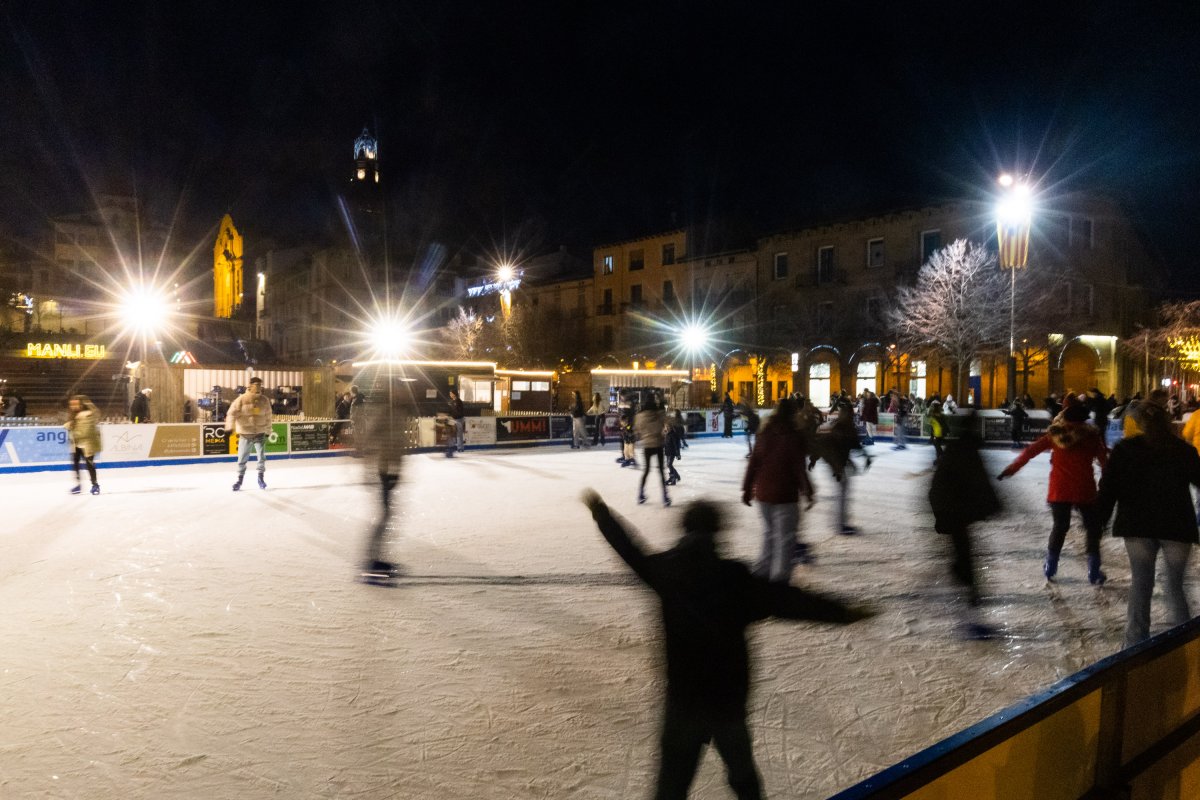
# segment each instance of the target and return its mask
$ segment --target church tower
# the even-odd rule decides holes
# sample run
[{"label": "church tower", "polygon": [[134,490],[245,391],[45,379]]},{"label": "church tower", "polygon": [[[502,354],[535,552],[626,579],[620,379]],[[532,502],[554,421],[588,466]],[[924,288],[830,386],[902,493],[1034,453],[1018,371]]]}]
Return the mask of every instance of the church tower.
[{"label": "church tower", "polygon": [[230,319],[243,302],[243,238],[234,226],[230,215],[226,214],[221,220],[214,248],[214,317]]},{"label": "church tower", "polygon": [[379,154],[377,140],[370,135],[368,128],[364,127],[362,134],[354,141],[354,150],[355,170],[353,180],[357,183],[380,184]]}]

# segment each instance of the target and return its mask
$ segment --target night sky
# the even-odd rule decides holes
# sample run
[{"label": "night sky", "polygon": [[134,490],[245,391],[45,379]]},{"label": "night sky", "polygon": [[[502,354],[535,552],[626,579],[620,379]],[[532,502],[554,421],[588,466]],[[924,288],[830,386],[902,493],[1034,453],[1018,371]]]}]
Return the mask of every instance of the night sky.
[{"label": "night sky", "polygon": [[1052,206],[1054,194],[1084,188],[1103,191],[1126,203],[1184,292],[1200,291],[1200,271],[1191,254],[1200,204],[1200,15],[1194,3],[829,3],[820,11],[811,3],[316,3],[0,2],[0,234],[26,235],[48,215],[87,207],[89,191],[136,191],[152,214],[199,243],[227,210],[247,237],[247,251],[340,238],[333,198],[347,189],[354,140],[365,123],[379,136],[391,216],[397,235],[474,251],[544,251],[565,243],[585,255],[591,245],[687,225],[715,231],[714,244],[847,215],[991,192],[998,171],[1016,169],[1034,174]]}]

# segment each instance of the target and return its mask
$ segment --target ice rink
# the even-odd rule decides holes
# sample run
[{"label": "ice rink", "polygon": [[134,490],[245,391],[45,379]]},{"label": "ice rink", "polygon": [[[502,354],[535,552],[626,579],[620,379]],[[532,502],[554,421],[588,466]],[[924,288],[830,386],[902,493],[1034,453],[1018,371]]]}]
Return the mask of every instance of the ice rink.
[{"label": "ice rink", "polygon": [[[719,500],[728,511],[727,553],[749,559],[758,551],[757,512],[738,503],[746,448],[740,439],[695,441],[685,454],[670,510],[659,505],[656,482],[645,507],[635,504],[637,473],[616,467],[614,447],[577,452],[561,447],[409,457],[388,547],[410,573],[393,589],[355,582],[364,536],[378,508],[362,462],[347,457],[268,463],[267,488],[232,493],[233,464],[102,470],[100,496],[69,496],[70,473],[1,474],[4,516],[0,587],[4,724],[0,729],[0,798],[649,798],[662,690],[655,602],[605,544],[578,498],[591,486],[657,547],[674,541],[683,504],[698,497]],[[1102,542],[1109,583],[1099,590],[1086,583],[1080,528],[1070,532],[1057,584],[1045,583],[1040,562],[1050,521],[1044,502],[1047,455],[999,486],[1006,511],[978,528],[987,619],[1004,633],[994,642],[962,641],[955,631],[956,601],[925,499],[933,452],[923,445],[898,454],[881,445],[873,469],[852,481],[852,515],[863,534],[847,538],[833,534],[834,484],[824,464],[815,469],[819,501],[802,523],[819,561],[794,571],[794,583],[877,604],[879,617],[844,629],[773,620],[752,628],[755,679],[750,712],[756,752],[768,797],[822,798],[1119,649],[1129,577],[1123,545],[1109,537]],[[703,762],[692,797],[731,798],[719,761],[711,751]],[[1013,452],[990,449],[984,459],[997,473]],[[1160,630],[1163,612],[1156,594],[1153,619]]]}]

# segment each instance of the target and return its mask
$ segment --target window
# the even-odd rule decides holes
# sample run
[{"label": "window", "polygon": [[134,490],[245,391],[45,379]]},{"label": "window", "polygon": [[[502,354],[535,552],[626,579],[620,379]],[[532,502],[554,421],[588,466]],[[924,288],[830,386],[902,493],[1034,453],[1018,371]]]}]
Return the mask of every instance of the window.
[{"label": "window", "polygon": [[630,251],[630,258],[629,271],[635,271],[640,270],[644,268],[644,250],[640,249]]},{"label": "window", "polygon": [[784,252],[774,254],[773,279],[779,280],[786,278],[788,274],[788,254]]},{"label": "window", "polygon": [[825,362],[811,364],[809,368],[808,399],[812,405],[819,408],[827,408],[830,403],[830,391],[831,371],[830,364]]},{"label": "window", "polygon": [[870,268],[876,268],[884,266],[885,258],[884,238],[874,238],[867,241],[867,266]]},{"label": "window", "polygon": [[614,270],[614,257],[611,255],[604,255],[602,262],[602,274],[613,274]]},{"label": "window", "polygon": [[834,305],[832,301],[825,301],[819,303],[817,307],[817,329],[821,332],[827,332],[832,325],[834,317]]},{"label": "window", "polygon": [[926,391],[927,377],[927,362],[923,360],[914,360],[910,362],[910,371],[909,392],[910,396],[924,398],[928,396]]},{"label": "window", "polygon": [[923,231],[920,236],[921,256],[921,263],[923,264],[928,261],[932,254],[941,248],[941,239],[940,230]]},{"label": "window", "polygon": [[663,282],[662,295],[664,304],[665,303],[675,304],[676,300],[675,294],[673,286],[673,281],[668,280]]},{"label": "window", "polygon": [[876,392],[877,386],[878,362],[871,361],[869,362],[859,362],[857,369],[857,378],[855,388],[855,392],[856,396],[862,394],[864,390],[869,389]]},{"label": "window", "polygon": [[523,381],[513,380],[511,388],[513,392],[522,392],[530,390],[530,381]]},{"label": "window", "polygon": [[671,265],[675,263],[675,246],[672,242],[671,244],[664,244],[662,247],[662,265]]},{"label": "window", "polygon": [[531,381],[531,391],[550,392],[550,381]]},{"label": "window", "polygon": [[481,403],[490,405],[492,401],[492,389],[493,385],[491,379],[485,378],[475,378],[459,376],[460,399],[465,403]]},{"label": "window", "polygon": [[822,284],[831,283],[834,279],[834,246],[825,246],[818,249],[817,266],[817,283]]},{"label": "window", "polygon": [[1069,313],[1073,316],[1091,317],[1094,312],[1094,286],[1090,284],[1076,284],[1066,283],[1066,303]]},{"label": "window", "polygon": [[1070,218],[1070,242],[1071,246],[1090,249],[1093,245],[1093,224],[1091,218],[1077,217]]},{"label": "window", "polygon": [[635,284],[630,287],[630,302],[634,305],[640,305],[643,301],[642,286],[639,284]]},{"label": "window", "polygon": [[613,289],[605,289],[603,293],[603,306],[605,310],[605,313],[611,313],[613,302]]}]

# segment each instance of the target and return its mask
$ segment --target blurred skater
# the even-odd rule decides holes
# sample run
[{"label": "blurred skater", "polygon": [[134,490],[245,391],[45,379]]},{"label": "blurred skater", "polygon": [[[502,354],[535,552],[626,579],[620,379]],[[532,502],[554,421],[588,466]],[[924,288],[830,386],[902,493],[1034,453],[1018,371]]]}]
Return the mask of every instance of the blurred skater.
[{"label": "blurred skater", "polygon": [[1073,395],[1067,395],[1061,416],[1054,419],[1046,433],[1027,447],[1000,475],[1001,479],[1011,477],[1033,458],[1044,451],[1051,450],[1049,483],[1047,499],[1052,515],[1052,528],[1043,565],[1044,576],[1050,581],[1056,575],[1061,551],[1070,525],[1072,508],[1078,509],[1085,526],[1088,579],[1092,585],[1102,585],[1107,577],[1101,569],[1100,541],[1103,525],[1098,505],[1096,483],[1092,465],[1095,460],[1102,468],[1107,460],[1107,450],[1102,437],[1095,427],[1086,423],[1089,411]]},{"label": "blurred skater", "polygon": [[1200,456],[1194,448],[1174,434],[1168,412],[1157,403],[1143,402],[1130,412],[1136,415],[1141,435],[1121,440],[1116,444],[1100,481],[1098,507],[1101,526],[1117,511],[1112,531],[1114,536],[1124,538],[1130,562],[1131,575],[1124,643],[1127,648],[1149,637],[1151,600],[1154,587],[1156,561],[1161,550],[1164,559],[1163,596],[1167,606],[1167,622],[1174,627],[1192,618],[1183,582],[1193,547],[1200,540],[1189,486],[1200,488]]},{"label": "blurred skater", "polygon": [[829,431],[819,431],[812,439],[812,450],[808,456],[810,468],[822,457],[829,465],[835,479],[839,484],[839,500],[837,522],[837,531],[842,535],[855,535],[860,531],[849,523],[848,510],[849,476],[858,470],[852,459],[852,453],[857,450],[865,458],[864,471],[870,468],[873,460],[863,447],[853,417],[853,409],[849,402],[840,402],[836,409],[837,416]]},{"label": "blurred skater", "polygon": [[813,490],[807,474],[804,436],[798,425],[796,404],[791,399],[783,399],[764,425],[745,473],[742,491],[742,502],[749,507],[753,498],[758,501],[763,527],[763,539],[759,558],[754,567],[754,575],[774,583],[788,583],[793,560],[810,564],[812,560],[807,544],[800,539],[800,494],[806,496],[808,507],[812,506]]},{"label": "blurred skater", "polygon": [[448,443],[445,453],[446,457],[454,457],[456,452],[461,453],[465,448],[465,415],[463,403],[457,391],[449,390],[448,413],[452,427],[449,432]]},{"label": "blurred skater", "polygon": [[642,445],[645,464],[639,485],[638,504],[646,503],[645,487],[651,467],[651,459],[657,459],[657,469],[662,490],[662,501],[664,506],[669,506],[671,502],[668,494],[664,468],[664,432],[666,418],[657,398],[652,393],[635,417],[635,428],[637,437]]},{"label": "blurred skater", "polygon": [[930,440],[935,452],[935,466],[940,460],[943,453],[946,427],[946,419],[939,401],[935,400],[930,403],[927,416],[930,428]]},{"label": "blurred skater", "polygon": [[604,447],[606,442],[604,429],[605,419],[608,411],[608,407],[607,403],[603,401],[600,392],[595,392],[592,399],[592,404],[587,411],[587,415],[592,419],[594,427],[591,445]]},{"label": "blurred skater", "polygon": [[716,506],[702,501],[691,504],[683,516],[683,535],[672,549],[654,555],[614,517],[599,495],[589,490],[583,497],[605,539],[641,579],[658,594],[661,605],[666,654],[667,683],[656,800],[685,800],[704,748],[711,740],[725,763],[729,783],[739,800],[756,800],[764,796],[755,763],[747,723],[750,664],[744,629],[751,623],[772,616],[847,624],[869,617],[872,612],[781,583],[775,585],[755,579],[741,562],[722,559],[715,540],[722,523]]},{"label": "blurred skater", "polygon": [[94,459],[101,449],[101,439],[98,425],[99,419],[99,411],[86,395],[79,394],[70,398],[68,405],[68,420],[64,426],[67,431],[72,453],[72,464],[75,476],[76,484],[71,490],[71,494],[80,494],[82,490],[80,478],[80,461],[84,461],[91,483],[91,494],[96,495],[100,493]]},{"label": "blurred skater", "polygon": [[633,398],[629,398],[627,406],[621,410],[619,417],[619,423],[621,435],[622,453],[615,461],[622,467],[637,466],[635,451],[636,434],[634,428],[634,422],[637,411],[637,404]]},{"label": "blurred skater", "polygon": [[721,405],[721,411],[723,418],[723,427],[722,438],[733,438],[733,430],[734,404],[728,391],[726,392],[724,399]]},{"label": "blurred skater", "polygon": [[390,403],[386,406],[379,404],[373,405],[364,422],[370,434],[361,440],[366,455],[370,458],[379,481],[380,493],[380,513],[377,521],[368,534],[361,574],[365,581],[374,583],[390,581],[399,573],[395,563],[384,558],[384,538],[391,516],[391,493],[399,482],[406,439],[406,418]]},{"label": "blurred skater", "polygon": [[967,638],[990,638],[995,632],[978,618],[981,601],[969,528],[972,523],[983,520],[999,511],[1000,503],[979,455],[980,439],[968,422],[960,436],[950,441],[936,466],[928,496],[935,519],[935,531],[950,538],[953,554],[950,571],[965,592],[964,631]]},{"label": "blurred skater", "polygon": [[675,485],[681,481],[681,475],[673,464],[682,457],[682,450],[686,445],[686,430],[680,410],[676,409],[673,415],[668,416],[666,423],[664,451],[667,461],[668,478],[667,485]]}]

